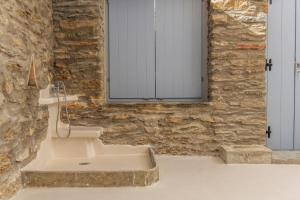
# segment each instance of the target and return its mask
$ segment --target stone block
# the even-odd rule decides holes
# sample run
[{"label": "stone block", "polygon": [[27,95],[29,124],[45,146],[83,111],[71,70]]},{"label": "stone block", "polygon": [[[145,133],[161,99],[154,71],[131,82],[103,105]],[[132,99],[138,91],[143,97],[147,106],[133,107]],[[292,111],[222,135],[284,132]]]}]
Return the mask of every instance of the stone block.
[{"label": "stone block", "polygon": [[220,154],[220,156],[224,161],[225,163],[230,164],[271,164],[272,160],[272,151],[266,147],[262,145],[222,145],[219,150]]},{"label": "stone block", "polygon": [[11,168],[11,162],[7,154],[3,153],[1,153],[0,156],[0,176],[4,174],[6,172]]},{"label": "stone block", "polygon": [[296,165],[300,165],[300,151],[273,151],[272,154],[272,163],[275,164],[283,164]]}]

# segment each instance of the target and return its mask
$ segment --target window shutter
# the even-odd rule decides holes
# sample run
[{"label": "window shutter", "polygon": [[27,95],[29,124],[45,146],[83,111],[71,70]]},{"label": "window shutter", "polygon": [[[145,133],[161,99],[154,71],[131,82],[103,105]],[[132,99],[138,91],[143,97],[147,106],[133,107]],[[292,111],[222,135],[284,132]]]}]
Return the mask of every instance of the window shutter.
[{"label": "window shutter", "polygon": [[120,99],[145,98],[155,98],[155,51],[154,14],[154,4],[153,0],[109,0],[109,62],[110,67],[109,70],[110,80],[109,84],[110,90],[110,98]]},{"label": "window shutter", "polygon": [[196,98],[201,98],[201,84],[202,80],[201,75],[201,54],[202,23],[201,16],[202,18],[202,4],[201,0],[156,0],[156,74],[157,98],[185,98],[189,99]]}]

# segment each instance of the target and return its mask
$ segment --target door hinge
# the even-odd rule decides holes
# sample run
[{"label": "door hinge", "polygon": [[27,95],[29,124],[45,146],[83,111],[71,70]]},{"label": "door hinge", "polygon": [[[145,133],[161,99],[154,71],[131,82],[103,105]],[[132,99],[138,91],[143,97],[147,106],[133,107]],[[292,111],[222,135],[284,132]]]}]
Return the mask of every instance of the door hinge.
[{"label": "door hinge", "polygon": [[272,59],[268,59],[270,60],[266,59],[265,62],[265,71],[271,71],[272,70],[273,62],[272,64]]},{"label": "door hinge", "polygon": [[267,131],[266,129],[266,134],[269,139],[271,136],[272,130],[271,132],[271,127],[269,125]]}]

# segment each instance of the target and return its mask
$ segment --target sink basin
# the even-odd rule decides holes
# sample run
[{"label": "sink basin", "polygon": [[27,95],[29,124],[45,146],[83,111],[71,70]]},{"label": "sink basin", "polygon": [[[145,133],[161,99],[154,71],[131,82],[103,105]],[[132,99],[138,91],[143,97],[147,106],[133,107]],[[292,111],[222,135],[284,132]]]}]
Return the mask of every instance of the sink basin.
[{"label": "sink basin", "polygon": [[102,144],[101,140],[77,138],[61,139],[62,138],[53,139],[49,140],[40,151],[38,157],[32,162],[21,170],[24,187],[103,187],[136,186],[145,186],[150,185],[158,181],[158,170],[152,149],[148,146],[105,145]]}]

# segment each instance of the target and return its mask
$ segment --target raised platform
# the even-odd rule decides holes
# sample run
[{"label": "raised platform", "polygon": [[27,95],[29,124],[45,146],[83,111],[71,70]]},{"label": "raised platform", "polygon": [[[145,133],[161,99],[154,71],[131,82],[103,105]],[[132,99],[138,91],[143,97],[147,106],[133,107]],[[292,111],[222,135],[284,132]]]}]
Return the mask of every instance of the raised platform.
[{"label": "raised platform", "polygon": [[272,150],[271,150],[266,147],[262,145],[224,145],[219,148],[220,156],[226,164],[271,164],[272,162]]}]

